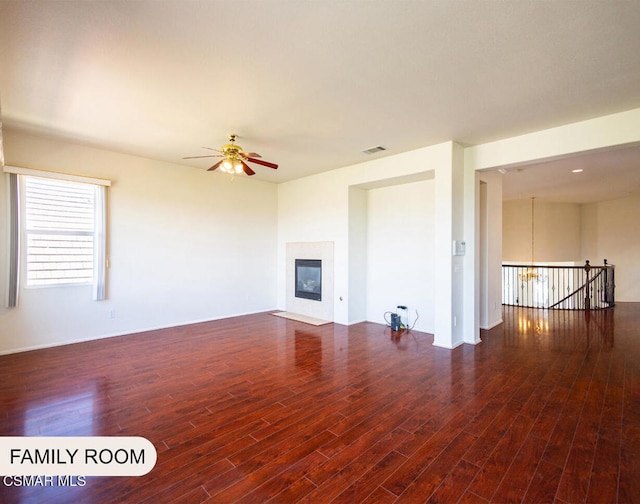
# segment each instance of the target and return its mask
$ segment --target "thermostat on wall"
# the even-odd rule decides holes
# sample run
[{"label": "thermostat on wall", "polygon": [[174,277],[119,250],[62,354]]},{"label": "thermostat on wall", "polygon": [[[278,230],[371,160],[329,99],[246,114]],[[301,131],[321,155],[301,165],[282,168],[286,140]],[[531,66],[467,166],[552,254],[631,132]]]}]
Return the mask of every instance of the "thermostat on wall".
[{"label": "thermostat on wall", "polygon": [[466,251],[466,242],[464,241],[458,240],[454,240],[453,243],[453,255],[456,256],[464,256]]}]

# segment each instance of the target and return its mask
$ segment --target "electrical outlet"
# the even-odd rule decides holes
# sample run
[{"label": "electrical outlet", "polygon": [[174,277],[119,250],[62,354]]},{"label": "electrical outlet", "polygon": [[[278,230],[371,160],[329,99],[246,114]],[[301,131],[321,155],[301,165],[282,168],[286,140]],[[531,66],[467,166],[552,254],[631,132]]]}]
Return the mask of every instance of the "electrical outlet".
[{"label": "electrical outlet", "polygon": [[109,319],[114,319],[116,318],[116,314],[115,309],[110,309],[107,311],[107,315]]}]

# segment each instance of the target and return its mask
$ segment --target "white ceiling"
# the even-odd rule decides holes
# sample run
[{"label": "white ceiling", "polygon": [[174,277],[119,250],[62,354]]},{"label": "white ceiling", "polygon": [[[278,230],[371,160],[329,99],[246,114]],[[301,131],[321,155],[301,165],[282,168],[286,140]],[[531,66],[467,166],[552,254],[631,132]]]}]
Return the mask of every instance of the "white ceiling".
[{"label": "white ceiling", "polygon": [[[216,159],[182,161],[182,157],[208,153],[200,147],[220,147],[228,133],[238,133],[241,146],[281,165],[277,171],[256,165],[256,179],[280,182],[449,140],[472,145],[640,107],[640,2],[634,0],[533,1],[433,0],[106,0],[100,1],[0,0],[0,87],[4,127],[51,135],[108,149],[207,169]],[[640,168],[640,150],[633,148],[626,171],[634,175]],[[516,179],[533,171],[533,166],[524,171],[505,175],[506,198]],[[360,151],[378,144],[389,150],[368,157]],[[618,167],[601,158],[611,174]],[[566,169],[561,163],[550,170]]]},{"label": "white ceiling", "polygon": [[503,177],[503,200],[529,199],[533,197],[540,200],[550,202],[566,202],[582,204],[621,198],[640,192],[640,145],[636,147],[597,152],[556,160],[552,162],[540,163],[508,169]]}]

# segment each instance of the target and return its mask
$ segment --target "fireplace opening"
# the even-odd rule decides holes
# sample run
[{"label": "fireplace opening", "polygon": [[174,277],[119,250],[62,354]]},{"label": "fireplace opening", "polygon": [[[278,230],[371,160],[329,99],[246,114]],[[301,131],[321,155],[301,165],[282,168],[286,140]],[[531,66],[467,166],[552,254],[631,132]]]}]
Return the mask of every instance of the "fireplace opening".
[{"label": "fireplace opening", "polygon": [[322,261],[309,259],[295,259],[295,297],[308,299],[312,300],[321,301],[322,281]]}]

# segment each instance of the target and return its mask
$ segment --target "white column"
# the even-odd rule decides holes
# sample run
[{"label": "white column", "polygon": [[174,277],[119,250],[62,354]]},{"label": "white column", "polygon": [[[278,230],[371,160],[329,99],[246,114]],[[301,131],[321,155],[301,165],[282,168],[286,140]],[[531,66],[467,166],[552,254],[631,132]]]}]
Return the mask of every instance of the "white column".
[{"label": "white column", "polygon": [[454,255],[453,250],[454,241],[467,243],[464,235],[465,207],[464,180],[464,158],[462,146],[450,141],[450,155],[447,161],[435,167],[435,214],[436,218],[435,229],[435,287],[437,291],[435,296],[434,345],[446,348],[454,348],[464,342],[464,330],[465,320],[464,297],[465,255]]},{"label": "white column", "polygon": [[479,325],[481,296],[480,289],[480,276],[481,272],[480,257],[479,216],[480,188],[475,171],[468,163],[464,163],[464,231],[466,246],[466,254],[464,258],[464,274],[463,307],[464,316],[463,339],[465,343],[476,344],[481,342]]}]

